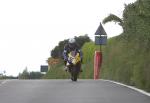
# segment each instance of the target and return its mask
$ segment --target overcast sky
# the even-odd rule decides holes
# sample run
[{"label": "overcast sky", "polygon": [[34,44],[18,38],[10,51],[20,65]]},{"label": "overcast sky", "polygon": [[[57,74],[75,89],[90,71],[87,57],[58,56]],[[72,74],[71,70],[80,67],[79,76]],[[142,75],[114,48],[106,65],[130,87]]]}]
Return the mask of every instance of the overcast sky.
[{"label": "overcast sky", "polygon": [[[118,15],[120,17],[122,17],[122,12],[124,8],[124,4],[126,4],[136,1],[134,0],[0,0],[0,72],[5,70],[7,75],[12,75],[16,76],[18,73],[23,71],[27,67],[29,71],[40,71],[40,65],[47,64],[46,61],[49,56],[50,58],[50,52],[58,43],[58,42],[72,37],[81,35],[88,34],[91,39],[94,39],[94,34],[96,30],[103,18],[107,16],[111,13]],[[109,23],[104,26],[103,24],[104,28],[108,35],[108,37],[112,37],[120,34],[122,31],[121,27],[113,23]]]}]

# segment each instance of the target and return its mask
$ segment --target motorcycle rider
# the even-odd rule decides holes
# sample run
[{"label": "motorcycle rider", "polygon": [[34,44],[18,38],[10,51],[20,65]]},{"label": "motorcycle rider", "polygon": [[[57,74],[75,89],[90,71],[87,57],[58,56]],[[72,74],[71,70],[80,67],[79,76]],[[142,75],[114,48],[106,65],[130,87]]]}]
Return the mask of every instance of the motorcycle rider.
[{"label": "motorcycle rider", "polygon": [[[70,51],[75,51],[80,54],[81,61],[82,63],[82,56],[83,58],[82,52],[79,48],[79,47],[75,39],[74,38],[70,38],[72,39],[69,39],[67,44],[65,44],[64,48],[63,55],[65,66],[64,70],[67,71],[70,69],[66,66],[68,59],[68,53],[72,52]],[[78,63],[78,67],[80,68],[80,72],[82,72],[81,65],[81,63]]]}]

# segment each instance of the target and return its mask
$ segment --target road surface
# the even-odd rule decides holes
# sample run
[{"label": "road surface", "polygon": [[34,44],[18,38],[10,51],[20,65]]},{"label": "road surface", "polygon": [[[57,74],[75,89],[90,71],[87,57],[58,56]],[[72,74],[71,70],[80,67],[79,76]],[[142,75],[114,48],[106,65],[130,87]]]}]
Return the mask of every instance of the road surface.
[{"label": "road surface", "polygon": [[150,103],[150,97],[133,90],[123,86],[112,83],[107,81],[97,80],[96,81],[92,80],[78,80],[78,82],[72,82],[69,80],[13,80],[1,81],[0,79],[0,103]]}]

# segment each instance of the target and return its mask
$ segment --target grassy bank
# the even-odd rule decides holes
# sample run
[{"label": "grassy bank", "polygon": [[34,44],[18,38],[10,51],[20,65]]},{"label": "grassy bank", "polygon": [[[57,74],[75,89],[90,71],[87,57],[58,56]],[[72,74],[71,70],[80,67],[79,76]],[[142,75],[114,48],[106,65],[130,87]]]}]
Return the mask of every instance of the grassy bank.
[{"label": "grassy bank", "polygon": [[129,42],[121,41],[123,40],[118,40],[117,37],[115,38],[111,38],[108,43],[106,47],[104,48],[103,57],[102,76],[102,78],[109,79],[121,82],[129,85],[133,85],[139,88],[144,89],[148,91],[150,91],[150,70],[150,66],[149,62],[150,54],[144,47],[140,47],[139,43],[135,42],[134,40]]}]

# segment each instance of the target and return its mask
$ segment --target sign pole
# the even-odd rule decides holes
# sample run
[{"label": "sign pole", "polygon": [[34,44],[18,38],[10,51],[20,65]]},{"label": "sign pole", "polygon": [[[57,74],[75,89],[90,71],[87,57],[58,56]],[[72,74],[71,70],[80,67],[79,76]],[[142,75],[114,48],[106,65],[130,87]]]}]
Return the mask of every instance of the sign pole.
[{"label": "sign pole", "polygon": [[102,45],[106,45],[107,39],[107,35],[101,23],[100,24],[96,32],[95,33],[96,37],[95,35],[95,44],[98,45],[99,45],[99,51],[95,51],[94,62],[94,80],[100,79],[99,78],[100,70],[102,62]]},{"label": "sign pole", "polygon": [[[100,45],[100,53],[102,51],[101,44]],[[100,37],[101,39],[101,34]]]}]

